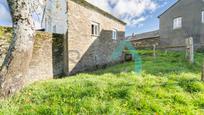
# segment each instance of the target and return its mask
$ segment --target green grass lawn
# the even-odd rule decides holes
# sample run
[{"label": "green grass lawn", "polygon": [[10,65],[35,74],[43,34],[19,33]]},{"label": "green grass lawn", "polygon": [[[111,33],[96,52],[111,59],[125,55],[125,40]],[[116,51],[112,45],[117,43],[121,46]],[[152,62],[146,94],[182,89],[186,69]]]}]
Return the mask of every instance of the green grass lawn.
[{"label": "green grass lawn", "polygon": [[185,54],[180,52],[168,53],[159,53],[160,55],[156,58],[151,57],[148,52],[140,52],[142,55],[142,66],[143,70],[141,75],[137,75],[133,72],[134,68],[134,63],[132,62],[121,64],[102,70],[90,73],[79,74],[68,78],[55,80],[43,81],[36,83],[27,87],[19,93],[9,99],[0,101],[0,114],[10,115],[11,114],[44,114],[48,115],[57,114],[99,114],[146,114],[150,115],[159,114],[190,114],[200,115],[204,114],[204,82],[200,82],[200,74],[202,58],[204,58],[203,54],[196,53],[196,61],[194,65],[188,64],[185,60]]}]

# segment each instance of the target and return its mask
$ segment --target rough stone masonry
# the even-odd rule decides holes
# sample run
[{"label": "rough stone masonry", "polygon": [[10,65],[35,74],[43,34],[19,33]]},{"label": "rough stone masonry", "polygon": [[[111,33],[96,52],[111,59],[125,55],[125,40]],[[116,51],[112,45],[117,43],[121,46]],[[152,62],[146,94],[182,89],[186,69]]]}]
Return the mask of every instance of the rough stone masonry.
[{"label": "rough stone masonry", "polygon": [[[29,83],[36,81],[43,80],[51,79],[55,76],[76,74],[77,73],[96,69],[104,67],[108,65],[111,65],[122,60],[113,61],[111,58],[112,54],[116,48],[119,42],[125,38],[125,23],[117,18],[106,12],[98,8],[83,0],[68,0],[68,30],[65,36],[63,35],[49,33],[43,32],[37,32],[35,38],[33,55],[32,56],[32,60],[30,64],[28,73],[26,78],[26,82]],[[92,35],[92,27],[93,23],[98,24],[98,35]],[[0,48],[5,51],[0,60],[4,59],[9,44],[7,43]],[[113,29],[116,33],[116,38],[118,39],[113,39]],[[5,47],[5,49],[2,48]]]},{"label": "rough stone masonry", "polygon": [[[125,38],[125,26],[126,24],[113,16],[94,6],[82,0],[68,0],[68,31],[67,42],[68,52],[69,50],[67,57],[65,55],[65,60],[67,60],[68,64],[67,62],[68,68],[64,71],[69,74],[73,74],[79,72],[90,70],[103,67],[115,63],[115,62],[111,60],[111,56],[113,52],[117,46],[119,42]],[[97,23],[99,26],[99,30],[100,34],[97,36],[93,36],[91,31],[92,23]],[[115,28],[117,31],[117,38],[116,40],[112,39],[113,31]],[[76,51],[80,54],[81,55],[77,55]],[[72,60],[75,59],[74,61]]]},{"label": "rough stone masonry", "polygon": [[[58,76],[62,74],[63,74],[63,48],[64,36],[62,35],[54,34],[43,32],[37,32],[36,36],[35,37],[34,49],[33,51],[32,60],[30,64],[29,70],[26,77],[26,80],[25,80],[27,84],[37,81],[51,79],[53,79],[54,76]],[[0,62],[1,66],[5,57],[9,46],[9,42],[11,38],[3,39],[1,36],[0,41]]]}]

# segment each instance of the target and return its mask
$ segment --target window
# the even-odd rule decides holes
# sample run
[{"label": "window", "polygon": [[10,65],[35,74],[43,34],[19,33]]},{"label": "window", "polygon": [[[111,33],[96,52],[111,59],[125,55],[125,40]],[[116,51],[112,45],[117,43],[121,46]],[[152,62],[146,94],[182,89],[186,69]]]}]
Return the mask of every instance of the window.
[{"label": "window", "polygon": [[94,36],[99,36],[99,32],[100,28],[98,23],[92,23],[91,26],[91,34]]},{"label": "window", "polygon": [[175,18],[173,21],[173,29],[177,29],[182,27],[182,17],[177,17],[179,18]]},{"label": "window", "polygon": [[202,11],[202,23],[204,23],[204,11]]},{"label": "window", "polygon": [[117,40],[117,29],[113,29],[112,32],[112,38],[113,40]]}]

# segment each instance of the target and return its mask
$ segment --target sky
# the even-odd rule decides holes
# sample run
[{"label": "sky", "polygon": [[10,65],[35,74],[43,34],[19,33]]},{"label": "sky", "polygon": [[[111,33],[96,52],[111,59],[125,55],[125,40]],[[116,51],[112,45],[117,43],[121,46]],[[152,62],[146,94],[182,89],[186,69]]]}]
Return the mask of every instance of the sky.
[{"label": "sky", "polygon": [[[132,33],[138,34],[159,29],[159,20],[157,17],[172,5],[177,1],[175,0],[87,0],[87,1],[96,6],[106,11],[119,18],[127,23],[126,30],[126,36],[132,35]],[[11,26],[11,19],[8,6],[6,0],[0,0],[0,25],[3,26]],[[38,25],[38,21],[34,15],[34,17],[36,20],[36,25]]]},{"label": "sky", "polygon": [[7,0],[0,0],[0,26],[11,26],[12,25],[11,21],[11,17],[9,11],[8,5],[6,1]]},{"label": "sky", "polygon": [[167,9],[174,4],[177,0],[87,0],[87,1],[104,10],[119,18],[127,23],[126,30],[126,36],[132,35],[132,33],[138,34],[150,31],[158,30],[159,28],[159,21],[158,16],[164,12]]},{"label": "sky", "polygon": [[[8,0],[0,0],[0,26],[11,27],[12,25],[12,19],[10,14],[9,7],[7,1]],[[36,8],[32,15],[34,20],[35,20],[35,23],[34,24],[36,29],[41,29],[41,19],[38,18],[42,17],[37,14],[41,14],[41,9],[38,9],[41,7],[37,7],[39,8]],[[41,2],[44,0],[38,0],[40,1],[40,5],[44,3]],[[29,0],[31,1],[33,1],[31,0]],[[34,1],[36,0],[33,0]]]}]

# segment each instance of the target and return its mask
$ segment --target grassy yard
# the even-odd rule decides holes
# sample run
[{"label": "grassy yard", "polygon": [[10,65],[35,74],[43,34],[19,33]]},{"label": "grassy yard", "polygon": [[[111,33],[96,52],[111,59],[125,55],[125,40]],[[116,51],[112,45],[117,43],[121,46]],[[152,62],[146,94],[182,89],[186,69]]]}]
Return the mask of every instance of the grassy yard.
[{"label": "grassy yard", "polygon": [[149,53],[144,51],[139,53],[142,54],[142,74],[139,76],[134,73],[134,63],[131,62],[118,65],[102,70],[90,73],[79,74],[75,76],[63,79],[45,81],[39,82],[29,86],[19,93],[9,99],[0,101],[0,114],[10,115],[11,114],[44,114],[48,115],[57,114],[99,114],[151,114],[193,114],[200,115],[204,114],[204,83],[200,81],[200,74],[202,58],[204,58],[204,54],[196,54],[196,61],[194,65],[188,64],[185,60],[184,52],[162,53],[155,59],[150,56]]}]

